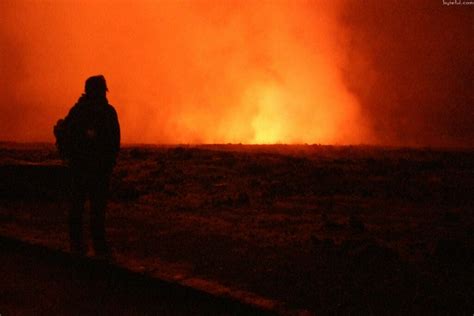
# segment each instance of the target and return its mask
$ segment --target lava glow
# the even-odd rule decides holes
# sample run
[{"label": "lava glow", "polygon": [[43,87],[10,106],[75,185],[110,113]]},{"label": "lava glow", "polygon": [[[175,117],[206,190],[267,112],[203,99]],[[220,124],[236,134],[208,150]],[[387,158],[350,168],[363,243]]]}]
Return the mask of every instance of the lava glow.
[{"label": "lava glow", "polygon": [[[175,2],[143,1],[130,2],[108,1],[89,2],[85,1],[22,1],[16,4],[7,1],[4,5],[5,23],[10,23],[10,32],[4,37],[8,43],[14,43],[22,56],[18,62],[20,75],[14,78],[16,92],[3,95],[4,101],[17,104],[26,114],[21,118],[26,124],[10,124],[9,128],[0,131],[0,139],[31,140],[52,140],[51,128],[57,119],[65,115],[82,91],[83,82],[88,75],[105,74],[110,88],[109,99],[118,111],[122,127],[124,142],[153,143],[359,143],[370,141],[370,133],[361,115],[358,101],[345,87],[340,69],[346,60],[346,33],[338,21],[340,3],[321,1],[237,1],[222,2],[204,1]],[[14,121],[21,119],[13,111],[2,109],[3,114]]]},{"label": "lava glow", "polygon": [[285,121],[285,107],[284,105],[285,99],[281,92],[277,87],[262,87],[257,91],[255,100],[258,111],[256,115],[252,119],[252,127],[254,131],[254,137],[250,142],[261,143],[275,143],[286,138],[284,134],[286,122]]}]

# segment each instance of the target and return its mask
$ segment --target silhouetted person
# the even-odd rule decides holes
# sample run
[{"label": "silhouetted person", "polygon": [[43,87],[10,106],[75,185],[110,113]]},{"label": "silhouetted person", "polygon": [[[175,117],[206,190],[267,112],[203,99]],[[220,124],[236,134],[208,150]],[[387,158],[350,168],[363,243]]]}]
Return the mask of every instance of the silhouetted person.
[{"label": "silhouetted person", "polygon": [[106,96],[107,88],[105,78],[101,75],[88,78],[85,84],[85,92],[71,109],[64,120],[59,120],[54,130],[57,140],[57,145],[62,156],[69,166],[72,178],[72,204],[69,214],[70,244],[72,252],[84,255],[87,251],[83,236],[83,218],[85,202],[89,197],[90,207],[91,231],[95,253],[99,256],[106,256],[110,255],[105,233],[105,214],[110,177],[120,148],[120,129],[117,115],[115,109],[108,102]]}]

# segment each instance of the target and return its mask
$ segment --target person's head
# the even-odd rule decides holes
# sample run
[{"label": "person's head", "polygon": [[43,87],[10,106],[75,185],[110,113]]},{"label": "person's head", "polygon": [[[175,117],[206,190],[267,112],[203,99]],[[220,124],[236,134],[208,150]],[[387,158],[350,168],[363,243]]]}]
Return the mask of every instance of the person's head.
[{"label": "person's head", "polygon": [[106,81],[103,75],[96,75],[98,76],[93,76],[88,78],[85,83],[85,93],[87,96],[94,97],[105,97],[107,91],[108,91],[106,83]]}]

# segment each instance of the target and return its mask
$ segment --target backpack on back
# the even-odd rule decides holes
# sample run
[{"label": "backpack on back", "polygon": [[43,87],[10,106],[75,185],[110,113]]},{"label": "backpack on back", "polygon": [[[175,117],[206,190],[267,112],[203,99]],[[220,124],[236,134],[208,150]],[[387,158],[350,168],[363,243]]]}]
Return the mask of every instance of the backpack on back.
[{"label": "backpack on back", "polygon": [[95,104],[87,102],[79,102],[73,108],[65,119],[59,119],[54,128],[54,134],[56,138],[56,145],[60,154],[62,159],[75,162],[85,166],[96,167],[106,166],[113,163],[115,159],[114,142],[116,137],[114,127],[116,118],[115,111],[107,104]]}]

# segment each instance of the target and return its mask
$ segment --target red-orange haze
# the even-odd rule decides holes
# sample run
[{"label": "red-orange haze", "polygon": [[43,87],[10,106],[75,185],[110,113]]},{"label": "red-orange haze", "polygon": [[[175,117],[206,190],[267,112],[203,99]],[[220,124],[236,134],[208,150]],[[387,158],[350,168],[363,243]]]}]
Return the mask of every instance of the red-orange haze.
[{"label": "red-orange haze", "polygon": [[4,1],[0,4],[2,29],[0,35],[2,46],[0,68],[4,76],[0,77],[1,95],[0,140],[37,141],[53,141],[52,127],[57,119],[65,115],[83,91],[84,80],[90,75],[105,74],[109,87],[109,100],[117,109],[122,127],[124,142],[151,143],[365,143],[373,141],[368,125],[360,111],[358,101],[344,85],[341,69],[347,62],[347,35],[338,20],[342,4],[332,1],[123,1]]}]

